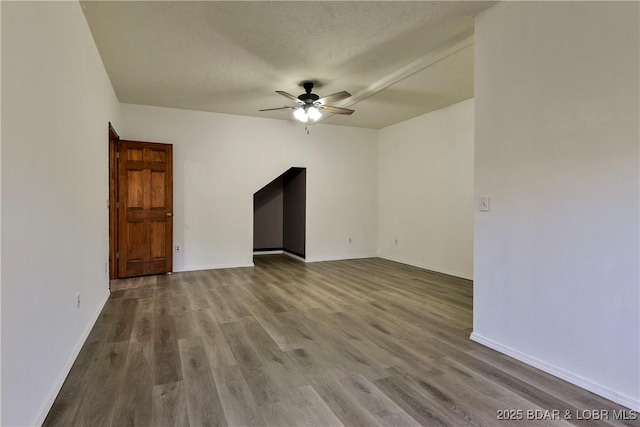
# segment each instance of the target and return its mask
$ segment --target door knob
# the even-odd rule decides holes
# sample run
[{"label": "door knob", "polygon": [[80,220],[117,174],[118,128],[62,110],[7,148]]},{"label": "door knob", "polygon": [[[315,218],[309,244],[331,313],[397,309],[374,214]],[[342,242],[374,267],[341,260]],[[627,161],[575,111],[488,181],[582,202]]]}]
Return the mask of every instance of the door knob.
[{"label": "door knob", "polygon": [[166,215],[166,216],[171,217],[173,214],[171,212],[167,212]]}]

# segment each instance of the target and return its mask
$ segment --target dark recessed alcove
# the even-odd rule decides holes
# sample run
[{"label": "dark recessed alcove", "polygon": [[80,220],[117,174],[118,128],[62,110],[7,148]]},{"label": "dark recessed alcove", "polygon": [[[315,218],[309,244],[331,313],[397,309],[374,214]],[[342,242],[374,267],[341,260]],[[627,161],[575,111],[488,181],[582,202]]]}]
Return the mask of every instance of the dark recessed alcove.
[{"label": "dark recessed alcove", "polygon": [[306,168],[291,168],[254,194],[254,252],[283,251],[304,258],[305,254],[306,224]]}]

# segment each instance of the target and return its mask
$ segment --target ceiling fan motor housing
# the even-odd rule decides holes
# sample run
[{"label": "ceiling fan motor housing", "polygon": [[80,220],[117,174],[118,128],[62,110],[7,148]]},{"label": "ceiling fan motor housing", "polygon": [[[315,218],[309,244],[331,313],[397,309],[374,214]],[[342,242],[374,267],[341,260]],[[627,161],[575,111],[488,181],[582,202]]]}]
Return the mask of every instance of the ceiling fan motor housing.
[{"label": "ceiling fan motor housing", "polygon": [[319,99],[319,96],[311,93],[312,90],[314,85],[313,82],[304,82],[303,85],[304,88],[306,93],[298,96],[298,99],[306,104],[312,104]]},{"label": "ceiling fan motor housing", "polygon": [[319,95],[308,93],[310,94],[302,94],[298,96],[298,99],[302,101],[307,104],[312,104],[319,99]]}]

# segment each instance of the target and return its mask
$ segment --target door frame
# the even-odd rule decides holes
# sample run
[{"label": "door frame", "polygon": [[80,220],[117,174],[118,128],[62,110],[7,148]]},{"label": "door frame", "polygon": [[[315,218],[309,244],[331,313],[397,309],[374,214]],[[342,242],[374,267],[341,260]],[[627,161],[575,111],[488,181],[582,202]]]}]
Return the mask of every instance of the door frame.
[{"label": "door frame", "polygon": [[[108,124],[109,132],[109,198],[108,202],[109,214],[109,276],[110,280],[121,278],[120,271],[119,261],[120,243],[119,237],[120,227],[120,193],[119,189],[120,185],[120,165],[119,152],[121,143],[121,139],[110,121]],[[173,196],[172,197],[172,206],[168,207],[171,214],[171,218],[169,222],[171,240],[169,243],[168,258],[168,275],[173,271],[173,205]],[[128,142],[148,144],[152,145],[155,144],[171,147],[171,153],[173,150],[173,144],[160,143],[141,141],[126,141]],[[169,184],[173,189],[173,162],[171,161],[168,166],[169,173],[171,178]]]},{"label": "door frame", "polygon": [[118,217],[117,213],[118,193],[118,148],[120,137],[110,122],[108,123],[109,136],[109,199],[108,203],[109,211],[109,277],[111,280],[119,278],[117,264],[118,240]]}]

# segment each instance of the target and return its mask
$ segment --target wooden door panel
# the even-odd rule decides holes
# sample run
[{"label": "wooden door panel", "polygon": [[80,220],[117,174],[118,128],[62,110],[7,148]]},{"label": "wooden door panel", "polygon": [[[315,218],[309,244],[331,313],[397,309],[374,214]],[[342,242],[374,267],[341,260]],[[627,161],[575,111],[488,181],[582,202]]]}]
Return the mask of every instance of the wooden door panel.
[{"label": "wooden door panel", "polygon": [[120,148],[120,216],[120,243],[119,276],[124,277],[166,273],[172,270],[172,153],[172,146],[167,144],[147,143],[131,141],[120,141]]},{"label": "wooden door panel", "polygon": [[145,246],[147,245],[146,238],[145,221],[130,221],[127,222],[126,230],[127,228],[127,238],[125,239],[127,246],[126,250],[127,256],[127,261],[143,261],[145,257]]},{"label": "wooden door panel", "polygon": [[150,240],[149,247],[150,245],[150,259],[156,260],[160,259],[164,257],[166,244],[165,240],[166,234],[166,221],[150,221],[150,230],[149,234]]},{"label": "wooden door panel", "polygon": [[143,209],[143,190],[144,186],[143,181],[143,171],[139,170],[128,170],[127,173],[127,183],[128,187],[127,196],[127,208],[130,209],[138,208]]},{"label": "wooden door panel", "polygon": [[166,155],[164,151],[160,150],[155,150],[151,149],[151,162],[156,163],[166,163]]},{"label": "wooden door panel", "polygon": [[129,147],[126,151],[126,159],[131,162],[134,161],[142,161],[143,159],[143,149],[141,148]]},{"label": "wooden door panel", "polygon": [[151,172],[150,187],[150,208],[165,208],[166,199],[165,194],[165,187],[166,177],[164,172]]}]

